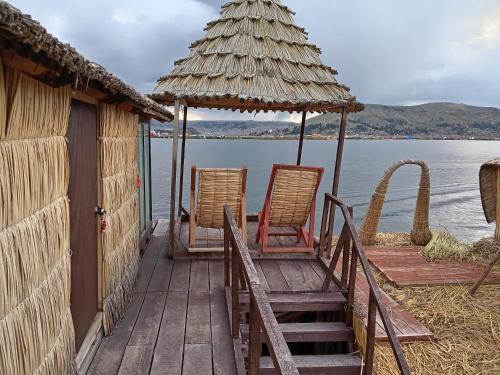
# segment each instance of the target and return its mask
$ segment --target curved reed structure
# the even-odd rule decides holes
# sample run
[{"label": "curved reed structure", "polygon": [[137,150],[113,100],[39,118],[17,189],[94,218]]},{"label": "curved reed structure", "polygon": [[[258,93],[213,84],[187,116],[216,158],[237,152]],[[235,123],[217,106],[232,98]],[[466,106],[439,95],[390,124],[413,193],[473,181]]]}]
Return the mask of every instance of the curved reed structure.
[{"label": "curved reed structure", "polygon": [[432,236],[429,226],[430,179],[429,169],[424,161],[410,160],[403,160],[391,166],[384,174],[377,186],[372,196],[367,213],[364,218],[360,231],[360,237],[364,245],[374,245],[377,231],[379,224],[387,190],[393,174],[400,168],[405,165],[417,165],[421,167],[421,177],[419,187],[411,237],[412,242],[421,246],[425,246],[431,240]]}]

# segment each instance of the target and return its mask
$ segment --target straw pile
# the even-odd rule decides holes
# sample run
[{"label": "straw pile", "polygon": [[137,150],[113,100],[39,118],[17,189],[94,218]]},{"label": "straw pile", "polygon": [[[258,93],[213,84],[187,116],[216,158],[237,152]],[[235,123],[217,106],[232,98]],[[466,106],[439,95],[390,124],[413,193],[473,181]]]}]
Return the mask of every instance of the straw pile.
[{"label": "straw pile", "polygon": [[69,202],[66,196],[69,176],[66,142],[64,138],[68,123],[70,108],[70,91],[68,87],[53,89],[18,72],[3,68],[0,62],[0,291],[0,374],[38,373],[43,374],[67,374],[73,372],[73,359],[75,354],[74,331],[70,308]]},{"label": "straw pile", "polygon": [[336,71],[322,63],[320,49],[309,42],[305,30],[295,24],[294,13],[279,0],[235,0],[224,5],[219,19],[207,24],[205,37],[191,45],[191,52],[189,56],[176,62],[175,67],[169,75],[161,78],[153,94],[153,98],[171,105],[176,99],[182,100],[192,107],[201,107],[235,109],[254,111],[301,111],[340,112],[345,105],[352,111],[359,111],[364,108],[349,92],[348,87],[338,83],[335,77]]},{"label": "straw pile", "polygon": [[110,334],[117,321],[122,318],[130,300],[139,265],[139,227],[138,196],[135,184],[137,173],[137,144],[136,135],[138,123],[138,116],[119,109],[111,105],[103,104],[100,109],[100,138],[101,204],[108,212],[103,219],[107,221],[107,228],[100,236],[103,255],[103,284],[104,292],[103,311],[104,315],[103,322],[105,333]]},{"label": "straw pile", "polygon": [[[484,285],[474,297],[470,296],[467,286],[457,286],[395,289],[388,291],[390,295],[434,332],[438,338],[437,342],[406,344],[404,348],[413,374],[418,375],[453,374],[496,374],[500,373],[500,314],[500,290],[497,285]],[[385,375],[399,374],[389,346],[376,346],[375,365],[376,373]]]},{"label": "straw pile", "polygon": [[431,261],[452,257],[461,260],[473,258],[472,249],[471,245],[461,242],[449,232],[444,230],[434,232],[431,240],[427,245],[422,252],[425,258]]}]

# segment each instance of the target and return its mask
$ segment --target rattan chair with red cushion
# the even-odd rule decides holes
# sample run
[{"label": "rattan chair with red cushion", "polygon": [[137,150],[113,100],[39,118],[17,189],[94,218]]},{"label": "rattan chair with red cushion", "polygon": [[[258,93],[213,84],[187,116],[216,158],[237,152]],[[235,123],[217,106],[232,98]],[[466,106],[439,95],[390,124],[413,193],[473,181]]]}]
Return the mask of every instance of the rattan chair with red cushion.
[{"label": "rattan chair with red cushion", "polygon": [[[314,221],[317,192],[324,172],[324,168],[290,165],[281,165],[275,164],[273,167],[263,209],[258,216],[259,225],[257,235],[257,243],[262,243],[263,252],[314,252]],[[269,247],[269,240],[271,236],[279,237],[292,236],[297,238],[297,247]],[[271,232],[271,228],[286,228],[290,231],[281,230],[277,232]],[[306,246],[298,245],[303,238]],[[309,229],[305,227],[309,221]]]}]

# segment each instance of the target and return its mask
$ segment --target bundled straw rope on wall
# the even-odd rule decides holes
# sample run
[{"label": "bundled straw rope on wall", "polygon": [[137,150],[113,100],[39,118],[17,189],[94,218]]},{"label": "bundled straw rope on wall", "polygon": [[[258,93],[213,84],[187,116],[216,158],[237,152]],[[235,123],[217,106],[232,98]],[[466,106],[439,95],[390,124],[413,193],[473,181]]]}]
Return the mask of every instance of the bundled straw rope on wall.
[{"label": "bundled straw rope on wall", "polygon": [[136,160],[137,150],[136,135],[138,123],[138,116],[119,109],[111,105],[103,104],[100,109],[100,126],[101,138],[100,142],[101,164],[101,204],[107,211],[105,219],[107,223],[107,230],[101,234],[101,242],[104,262],[103,269],[104,299],[103,303],[104,317],[103,321],[105,333],[110,334],[115,324],[122,316],[130,300],[139,265],[139,231],[138,198],[135,182],[137,174],[137,165]]},{"label": "bundled straw rope on wall", "polygon": [[67,148],[64,137],[67,129],[70,109],[70,91],[68,87],[57,89],[51,88],[18,72],[0,67],[0,99],[2,106],[0,114],[0,273],[0,374],[68,374],[73,372],[73,359],[75,355],[74,332],[70,309],[70,272],[71,262],[69,244],[69,203],[66,195],[69,178]]}]

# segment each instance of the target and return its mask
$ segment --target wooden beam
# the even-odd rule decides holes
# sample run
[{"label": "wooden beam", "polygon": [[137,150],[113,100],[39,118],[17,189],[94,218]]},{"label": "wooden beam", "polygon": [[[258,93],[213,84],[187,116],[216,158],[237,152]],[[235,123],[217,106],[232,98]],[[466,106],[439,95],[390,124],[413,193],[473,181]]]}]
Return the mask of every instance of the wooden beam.
[{"label": "wooden beam", "polygon": [[348,111],[345,107],[342,112],[341,122],[339,131],[338,140],[336,159],[332,191],[332,195],[336,197],[338,196],[338,191],[339,183],[341,168],[343,153],[344,146],[345,136],[347,125]]},{"label": "wooden beam", "polygon": [[[332,195],[337,198],[338,195],[338,191],[340,176],[344,146],[345,136],[347,125],[348,112],[348,108],[344,107],[341,118],[341,122],[339,130],[338,139],[336,158],[332,190]],[[327,235],[327,243],[331,243],[333,238],[333,234],[335,219],[335,206],[332,206],[329,217],[329,229]],[[331,246],[328,246],[329,251],[327,253],[327,257],[330,258],[331,256]]]},{"label": "wooden beam", "polygon": [[300,132],[299,144],[298,151],[297,161],[297,165],[301,166],[302,155],[303,145],[305,130],[305,126],[307,113],[308,112],[304,111],[302,117]]},{"label": "wooden beam", "polygon": [[180,172],[179,195],[178,211],[178,215],[180,218],[182,214],[183,200],[183,190],[185,166],[185,155],[186,141],[187,125],[187,121],[188,107],[184,105],[183,123],[182,136],[181,153]]},{"label": "wooden beam", "polygon": [[98,99],[83,92],[79,90],[77,90],[72,93],[72,99],[74,99],[88,104],[95,105],[97,106],[99,101]]},{"label": "wooden beam", "polygon": [[174,120],[172,124],[173,126],[173,138],[172,151],[171,174],[171,184],[170,207],[169,237],[169,247],[167,251],[168,258],[173,258],[174,253],[175,249],[175,213],[177,178],[177,164],[178,142],[179,118],[180,106],[180,102],[177,100],[175,103]]}]

